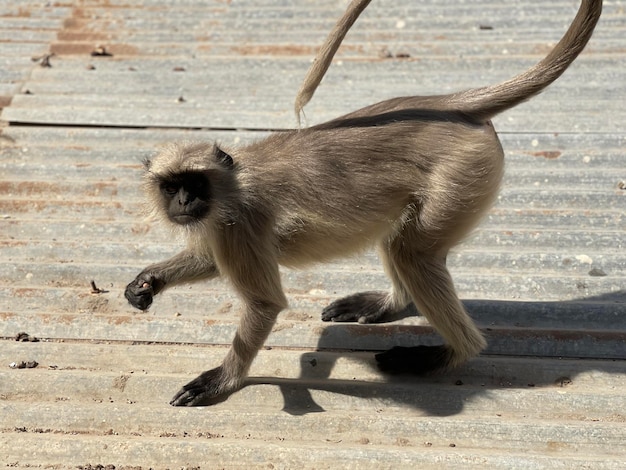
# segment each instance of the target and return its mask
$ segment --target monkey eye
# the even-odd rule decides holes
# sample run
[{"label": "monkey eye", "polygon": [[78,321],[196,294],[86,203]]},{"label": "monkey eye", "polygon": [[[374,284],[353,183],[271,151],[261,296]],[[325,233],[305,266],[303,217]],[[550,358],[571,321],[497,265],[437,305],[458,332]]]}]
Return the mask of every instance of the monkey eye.
[{"label": "monkey eye", "polygon": [[162,189],[165,194],[170,197],[171,197],[175,196],[178,192],[178,187],[177,187],[173,185],[164,185]]}]

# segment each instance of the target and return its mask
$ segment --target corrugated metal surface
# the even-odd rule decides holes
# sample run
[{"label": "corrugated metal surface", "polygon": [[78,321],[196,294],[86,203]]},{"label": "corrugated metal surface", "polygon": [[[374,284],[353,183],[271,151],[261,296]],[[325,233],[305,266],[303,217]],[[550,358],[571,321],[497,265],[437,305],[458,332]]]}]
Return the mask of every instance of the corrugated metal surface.
[{"label": "corrugated metal surface", "polygon": [[[239,303],[225,282],[173,289],[157,300],[148,313],[134,312],[123,299],[122,288],[145,265],[174,253],[179,247],[164,230],[138,219],[140,162],[161,142],[179,139],[212,139],[241,144],[264,136],[264,130],[293,127],[292,100],[314,52],[346,3],[254,0],[249,2],[83,1],[54,2],[15,0],[0,5],[0,150],[0,402],[0,461],[9,467],[77,468],[229,468],[237,466],[277,468],[626,468],[626,317],[625,190],[626,4],[605,1],[605,11],[590,46],[558,82],[539,97],[496,119],[506,153],[507,172],[500,200],[476,233],[449,258],[456,284],[472,315],[489,334],[488,353],[454,373],[426,379],[386,378],[376,372],[369,350],[438,340],[421,318],[405,318],[386,325],[326,325],[318,314],[331,299],[356,290],[386,288],[387,282],[374,254],[300,271],[283,271],[290,304],[252,369],[249,387],[212,408],[173,409],[166,403],[179,386],[221,360],[237,324]],[[536,62],[561,35],[577,9],[576,1],[458,1],[395,2],[375,0],[358,22],[306,113],[310,123],[395,95],[436,93],[497,82]],[[21,330],[41,338],[37,343],[12,340]],[[37,369],[11,369],[8,364],[35,360]],[[90,279],[107,293],[90,294]],[[51,67],[42,67],[39,59],[49,52]],[[113,56],[90,56],[99,46]]]}]

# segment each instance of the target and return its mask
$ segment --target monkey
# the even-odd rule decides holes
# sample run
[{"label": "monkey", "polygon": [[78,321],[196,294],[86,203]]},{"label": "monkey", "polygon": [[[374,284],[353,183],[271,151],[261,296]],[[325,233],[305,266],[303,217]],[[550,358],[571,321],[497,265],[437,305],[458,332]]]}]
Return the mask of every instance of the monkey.
[{"label": "monkey", "polygon": [[389,291],[365,291],[335,300],[322,311],[322,321],[377,323],[413,304],[443,339],[443,345],[395,347],[374,356],[382,372],[425,374],[455,367],[478,355],[486,346],[486,339],[463,308],[446,265],[447,254],[478,224],[496,197],[503,174],[504,152],[490,118],[537,94],[559,77],[584,49],[601,14],[602,0],[584,0],[567,32],[546,57],[530,69],[501,84],[438,96],[404,96],[383,101],[315,126],[273,133],[264,139],[238,148],[203,142],[169,143],[145,164],[143,183],[149,213],[177,229],[186,237],[186,248],[171,258],[144,268],[126,288],[125,296],[132,306],[145,311],[160,292],[178,284],[226,277],[243,301],[243,311],[234,339],[221,365],[204,372],[181,388],[169,403],[177,407],[219,402],[243,386],[252,362],[270,333],[279,312],[288,307],[278,267],[300,268],[377,247],[384,268],[392,284]]}]

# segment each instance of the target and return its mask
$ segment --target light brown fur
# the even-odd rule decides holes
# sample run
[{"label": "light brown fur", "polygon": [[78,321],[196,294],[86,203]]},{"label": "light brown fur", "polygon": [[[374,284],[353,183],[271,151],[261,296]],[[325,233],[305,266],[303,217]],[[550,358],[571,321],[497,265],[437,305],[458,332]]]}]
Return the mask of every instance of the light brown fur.
[{"label": "light brown fur", "polygon": [[584,1],[570,29],[548,57],[527,72],[499,85],[442,96],[397,98],[379,103],[315,127],[275,134],[248,147],[227,149],[232,161],[222,159],[224,153],[214,144],[171,144],[149,164],[145,179],[151,208],[164,212],[157,182],[177,174],[193,171],[206,174],[211,188],[211,212],[205,217],[184,227],[189,247],[169,260],[148,267],[126,288],[130,302],[138,306],[134,296],[150,297],[170,285],[226,275],[247,305],[232,346],[222,366],[204,373],[181,389],[171,402],[175,405],[192,405],[219,398],[240,388],[252,361],[269,334],[279,312],[287,306],[277,266],[300,267],[377,246],[393,286],[389,292],[365,292],[337,300],[323,311],[323,320],[376,322],[413,302],[445,340],[445,346],[395,349],[377,356],[382,369],[421,372],[457,365],[478,354],[487,343],[462,307],[445,264],[446,254],[479,222],[495,198],[503,174],[503,151],[489,118],[541,91],[561,74],[586,45],[601,12],[601,1]]}]

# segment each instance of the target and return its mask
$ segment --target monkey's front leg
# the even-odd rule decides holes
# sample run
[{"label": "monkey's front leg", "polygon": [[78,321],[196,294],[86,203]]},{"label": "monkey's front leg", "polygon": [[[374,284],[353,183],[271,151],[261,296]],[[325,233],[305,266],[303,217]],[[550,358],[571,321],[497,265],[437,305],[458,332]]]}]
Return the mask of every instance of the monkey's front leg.
[{"label": "monkey's front leg", "polygon": [[271,331],[278,313],[287,306],[284,297],[276,301],[262,301],[256,304],[248,302],[246,310],[241,320],[230,350],[221,366],[205,372],[181,388],[169,403],[175,406],[192,406],[213,404],[224,400],[231,394],[242,387],[252,362]]},{"label": "monkey's front leg", "polygon": [[233,270],[230,275],[233,283],[242,296],[246,306],[230,350],[221,366],[205,372],[181,388],[169,403],[175,406],[191,406],[212,404],[223,400],[228,396],[242,387],[253,360],[269,335],[279,312],[288,305],[281,287],[278,266],[276,262],[261,263],[257,259],[245,270]]},{"label": "monkey's front leg", "polygon": [[216,277],[219,273],[213,259],[207,256],[200,256],[189,250],[185,250],[167,260],[148,266],[126,287],[125,296],[129,303],[138,309],[145,310],[151,305],[154,296],[165,288],[178,284]]}]

